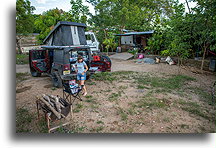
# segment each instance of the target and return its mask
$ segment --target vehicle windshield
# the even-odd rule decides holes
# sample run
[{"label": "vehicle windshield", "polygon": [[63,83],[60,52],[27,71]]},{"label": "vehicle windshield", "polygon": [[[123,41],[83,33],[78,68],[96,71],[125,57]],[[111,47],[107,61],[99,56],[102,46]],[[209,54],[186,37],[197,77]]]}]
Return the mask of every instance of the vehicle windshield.
[{"label": "vehicle windshield", "polygon": [[82,56],[84,61],[88,61],[89,58],[88,51],[71,51],[70,54],[70,62],[76,62],[78,57],[78,56]]}]

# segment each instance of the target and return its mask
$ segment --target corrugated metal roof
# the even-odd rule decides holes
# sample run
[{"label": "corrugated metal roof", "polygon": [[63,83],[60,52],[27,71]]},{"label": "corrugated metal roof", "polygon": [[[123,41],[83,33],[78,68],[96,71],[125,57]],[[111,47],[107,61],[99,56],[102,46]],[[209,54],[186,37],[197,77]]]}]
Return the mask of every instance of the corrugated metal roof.
[{"label": "corrugated metal roof", "polygon": [[131,32],[123,34],[116,34],[116,36],[124,36],[137,35],[151,34],[155,33],[154,32],[154,30],[150,30],[152,31],[139,32]]},{"label": "corrugated metal roof", "polygon": [[55,30],[61,25],[75,26],[88,27],[86,25],[82,23],[72,22],[65,21],[62,21],[58,22],[55,26],[50,32],[47,36],[43,41],[45,44],[46,41]]}]

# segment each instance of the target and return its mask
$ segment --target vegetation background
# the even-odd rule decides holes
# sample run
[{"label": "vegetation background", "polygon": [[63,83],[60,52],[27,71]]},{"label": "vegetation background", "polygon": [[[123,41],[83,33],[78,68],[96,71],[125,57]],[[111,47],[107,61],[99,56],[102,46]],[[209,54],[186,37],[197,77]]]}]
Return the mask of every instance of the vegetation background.
[{"label": "vegetation background", "polygon": [[[46,11],[41,14],[33,14],[35,8],[29,0],[16,0],[16,33],[20,35],[20,37],[27,35],[29,33],[40,33],[37,37],[38,44],[42,44],[43,40],[53,28],[58,21],[68,21],[84,23],[88,26],[87,30],[91,30],[95,32],[100,43],[102,43],[100,48],[104,49],[108,52],[116,49],[118,41],[114,34],[118,33],[122,33],[124,29],[138,31],[142,31],[155,30],[155,32],[148,42],[148,47],[144,50],[147,50],[154,54],[177,56],[179,61],[191,57],[202,57],[203,61],[206,56],[210,51],[216,51],[215,38],[216,40],[216,30],[214,29],[216,25],[216,0],[185,0],[185,4],[192,1],[197,5],[191,9],[188,5],[188,12],[185,11],[185,5],[176,0],[154,0],[156,1],[148,0],[85,0],[94,6],[95,10],[95,14],[90,13],[89,7],[84,5],[82,0],[70,0],[71,8],[68,12],[56,8]],[[17,36],[17,46],[19,49],[19,53],[21,53],[19,42],[19,38]],[[203,62],[202,63],[200,68],[203,69]]]}]

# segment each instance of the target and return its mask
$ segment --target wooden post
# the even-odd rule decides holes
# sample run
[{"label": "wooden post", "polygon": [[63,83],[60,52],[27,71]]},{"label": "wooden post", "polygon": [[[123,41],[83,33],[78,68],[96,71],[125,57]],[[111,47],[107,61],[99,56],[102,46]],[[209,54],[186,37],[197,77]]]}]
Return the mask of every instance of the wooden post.
[{"label": "wooden post", "polygon": [[46,114],[46,119],[47,123],[48,133],[50,133],[50,120],[47,112]]}]

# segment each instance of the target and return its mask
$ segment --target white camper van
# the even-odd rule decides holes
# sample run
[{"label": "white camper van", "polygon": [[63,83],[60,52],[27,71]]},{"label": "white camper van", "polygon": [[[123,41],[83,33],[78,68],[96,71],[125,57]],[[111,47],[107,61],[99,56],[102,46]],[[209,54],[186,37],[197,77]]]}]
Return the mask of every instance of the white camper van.
[{"label": "white camper van", "polygon": [[100,51],[99,48],[99,43],[94,33],[92,32],[85,32],[86,39],[87,45],[91,48],[89,49],[93,52],[99,52]]}]

